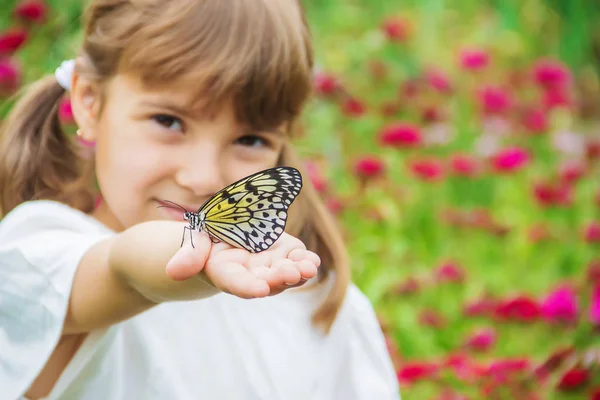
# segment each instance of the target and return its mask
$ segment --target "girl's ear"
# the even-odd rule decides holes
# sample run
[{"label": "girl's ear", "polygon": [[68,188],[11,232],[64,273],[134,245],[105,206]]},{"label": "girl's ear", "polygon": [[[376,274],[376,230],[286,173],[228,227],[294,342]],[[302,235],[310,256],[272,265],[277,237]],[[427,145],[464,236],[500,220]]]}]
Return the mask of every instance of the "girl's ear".
[{"label": "girl's ear", "polygon": [[81,132],[81,136],[84,140],[92,142],[96,141],[97,124],[99,115],[100,105],[100,98],[97,84],[78,74],[74,70],[71,86],[70,96],[72,109],[75,121]]}]

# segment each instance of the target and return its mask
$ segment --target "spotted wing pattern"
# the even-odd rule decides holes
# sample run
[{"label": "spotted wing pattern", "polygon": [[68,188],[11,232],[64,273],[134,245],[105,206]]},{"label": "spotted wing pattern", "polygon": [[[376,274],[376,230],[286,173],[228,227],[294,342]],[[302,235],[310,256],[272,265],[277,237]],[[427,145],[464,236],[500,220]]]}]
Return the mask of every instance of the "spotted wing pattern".
[{"label": "spotted wing pattern", "polygon": [[258,172],[230,185],[216,194],[201,207],[199,212],[205,214],[204,222],[207,233],[212,237],[236,247],[241,247],[254,253],[268,249],[284,232],[288,215],[287,210],[299,193],[302,187],[302,176],[297,169],[290,167],[277,167]]}]

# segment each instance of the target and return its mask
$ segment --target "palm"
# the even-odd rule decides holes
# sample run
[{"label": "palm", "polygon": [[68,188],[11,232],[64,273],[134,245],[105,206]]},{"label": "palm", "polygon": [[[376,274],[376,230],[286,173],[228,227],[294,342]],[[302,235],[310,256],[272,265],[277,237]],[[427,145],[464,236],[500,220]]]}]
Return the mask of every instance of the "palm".
[{"label": "palm", "polygon": [[307,250],[301,241],[283,232],[281,237],[267,250],[257,253],[251,253],[245,250],[233,247],[222,242],[212,244],[204,269],[206,275],[217,288],[244,298],[276,294],[290,287],[298,286],[307,280],[315,276],[320,263],[319,256]]}]

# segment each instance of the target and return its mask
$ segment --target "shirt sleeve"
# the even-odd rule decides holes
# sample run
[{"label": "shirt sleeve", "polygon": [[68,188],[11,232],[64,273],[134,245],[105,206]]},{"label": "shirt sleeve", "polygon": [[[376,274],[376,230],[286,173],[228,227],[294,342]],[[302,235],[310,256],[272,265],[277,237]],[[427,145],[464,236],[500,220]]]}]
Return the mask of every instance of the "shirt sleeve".
[{"label": "shirt sleeve", "polygon": [[339,340],[343,343],[340,347],[341,355],[338,359],[338,366],[336,374],[335,400],[368,400],[372,399],[385,400],[400,400],[400,393],[396,374],[378,321],[374,310],[369,300],[355,285],[351,285],[348,290],[346,303],[341,312],[341,323],[336,328]]},{"label": "shirt sleeve", "polygon": [[106,232],[94,229],[91,221],[84,219],[85,215],[67,207],[46,202],[34,202],[20,206],[7,215],[0,225],[0,386],[3,398],[16,399],[23,395],[42,369],[60,339],[74,276],[81,258],[93,244],[108,236]]}]

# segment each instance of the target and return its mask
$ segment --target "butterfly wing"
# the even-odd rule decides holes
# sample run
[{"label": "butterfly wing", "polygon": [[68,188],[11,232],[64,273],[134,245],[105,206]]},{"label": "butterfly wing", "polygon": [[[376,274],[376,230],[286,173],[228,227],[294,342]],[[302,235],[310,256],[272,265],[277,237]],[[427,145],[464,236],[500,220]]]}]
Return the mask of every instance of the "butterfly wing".
[{"label": "butterfly wing", "polygon": [[205,214],[205,228],[210,236],[218,239],[236,247],[241,247],[254,253],[266,250],[281,236],[285,229],[288,214],[287,210],[299,193],[302,187],[302,176],[297,169],[290,167],[277,167],[255,173],[232,184],[217,193],[202,206],[199,211]]}]

